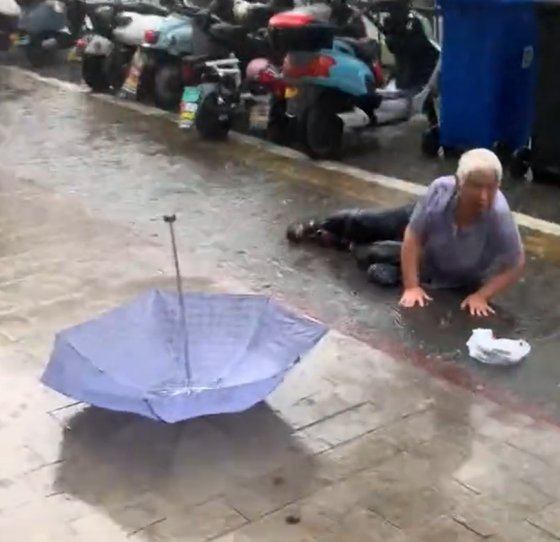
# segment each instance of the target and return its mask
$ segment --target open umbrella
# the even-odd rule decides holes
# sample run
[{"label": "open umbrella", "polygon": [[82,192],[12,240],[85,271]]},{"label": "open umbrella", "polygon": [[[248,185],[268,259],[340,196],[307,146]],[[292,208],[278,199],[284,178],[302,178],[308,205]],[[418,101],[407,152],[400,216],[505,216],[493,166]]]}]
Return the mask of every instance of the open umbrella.
[{"label": "open umbrella", "polygon": [[328,330],[324,325],[308,318],[295,315],[268,297],[257,295],[183,293],[174,230],[175,216],[165,217],[170,229],[177,283],[177,293],[158,290],[149,291],[131,302],[93,320],[60,332],[56,337],[53,352],[42,378],[43,383],[56,391],[80,401],[107,409],[131,412],[170,423],[204,415],[242,411],[265,399],[281,382],[300,357],[314,347]]}]

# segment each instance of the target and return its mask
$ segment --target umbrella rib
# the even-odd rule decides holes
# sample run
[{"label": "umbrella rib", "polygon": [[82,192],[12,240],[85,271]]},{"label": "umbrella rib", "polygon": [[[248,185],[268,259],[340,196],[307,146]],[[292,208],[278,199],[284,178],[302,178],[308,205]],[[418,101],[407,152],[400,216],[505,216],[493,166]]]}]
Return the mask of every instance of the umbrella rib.
[{"label": "umbrella rib", "polygon": [[268,298],[265,308],[261,313],[257,321],[256,322],[251,335],[247,341],[243,350],[240,350],[240,353],[236,357],[235,361],[228,366],[227,372],[222,375],[218,378],[218,382],[220,381],[224,381],[240,363],[246,353],[255,339],[261,323],[264,317],[266,311],[268,311],[270,306],[270,298]]},{"label": "umbrella rib", "polygon": [[111,378],[118,384],[138,391],[143,391],[141,387],[128,382],[123,381],[110,372],[105,369],[101,367],[91,359],[83,355],[81,351],[70,341],[66,341],[66,344],[75,351],[78,356],[87,363],[91,363],[100,373],[108,375]]}]

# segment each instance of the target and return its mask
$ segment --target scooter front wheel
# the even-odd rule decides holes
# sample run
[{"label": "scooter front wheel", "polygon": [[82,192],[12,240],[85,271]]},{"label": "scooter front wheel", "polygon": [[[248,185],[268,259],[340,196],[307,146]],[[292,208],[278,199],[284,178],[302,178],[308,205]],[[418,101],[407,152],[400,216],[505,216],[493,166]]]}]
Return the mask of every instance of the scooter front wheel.
[{"label": "scooter front wheel", "polygon": [[432,126],[425,131],[422,135],[421,148],[423,154],[427,157],[434,158],[438,156],[441,145],[440,140],[440,131],[438,126]]},{"label": "scooter front wheel", "polygon": [[205,96],[199,106],[196,116],[195,125],[198,133],[203,139],[216,141],[226,139],[230,131],[232,122],[231,117],[228,113],[224,112],[223,107],[218,102],[218,96],[217,92],[211,92]]},{"label": "scooter front wheel", "polygon": [[269,140],[276,144],[285,145],[290,143],[294,139],[293,128],[286,112],[286,101],[284,100],[274,99],[269,114],[269,120],[267,128],[267,136]]},{"label": "scooter front wheel", "polygon": [[48,62],[51,52],[42,46],[42,39],[33,39],[33,37],[25,47],[25,53],[28,60],[32,67],[37,68],[41,68],[45,66]]},{"label": "scooter front wheel", "polygon": [[321,100],[309,108],[303,120],[304,123],[302,137],[304,146],[307,153],[312,159],[335,159],[339,157],[341,152],[344,126],[342,121],[337,115],[333,109],[328,107],[326,100]]},{"label": "scooter front wheel", "polygon": [[170,64],[166,64],[157,67],[154,76],[154,101],[160,109],[176,111],[181,101],[183,85],[180,68],[178,65]]},{"label": "scooter front wheel", "polygon": [[106,72],[106,57],[95,55],[85,55],[82,60],[82,77],[84,81],[93,92],[105,92],[109,91],[110,87]]},{"label": "scooter front wheel", "polygon": [[509,165],[509,169],[511,174],[514,179],[519,179],[525,176],[531,168],[531,151],[529,147],[523,147],[514,151]]},{"label": "scooter front wheel", "polygon": [[118,47],[115,46],[112,51],[111,51],[107,60],[107,82],[113,91],[119,91],[123,86],[128,74],[132,58],[132,54],[127,54]]}]

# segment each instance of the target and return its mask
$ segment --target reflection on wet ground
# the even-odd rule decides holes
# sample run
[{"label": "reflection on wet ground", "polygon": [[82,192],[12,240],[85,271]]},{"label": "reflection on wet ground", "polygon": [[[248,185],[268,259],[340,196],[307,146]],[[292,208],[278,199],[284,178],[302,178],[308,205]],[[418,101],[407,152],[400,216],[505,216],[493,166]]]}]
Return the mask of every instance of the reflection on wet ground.
[{"label": "reflection on wet ground", "polygon": [[[422,184],[429,184],[433,179],[453,172],[457,163],[455,158],[430,159],[422,156],[420,149],[420,140],[425,123],[420,119],[415,119],[409,123],[366,133],[358,138],[350,136],[345,161],[349,164],[370,171],[408,180]],[[556,204],[559,186],[552,181],[544,182],[540,180],[536,182],[511,178],[506,174],[504,189],[513,208],[520,212],[555,222],[560,222],[560,207]],[[80,65],[64,63],[64,55],[61,53],[49,66],[38,70],[41,75],[67,80],[76,83],[81,83]],[[18,65],[28,68],[26,61],[18,50],[0,55],[0,63]]]},{"label": "reflection on wet ground", "polygon": [[182,136],[171,124],[90,99],[85,95],[63,92],[31,83],[0,93],[2,167],[21,178],[83,199],[94,213],[133,224],[155,236],[165,235],[158,218],[164,213],[179,212],[178,229],[182,244],[182,258],[213,262],[217,272],[242,280],[257,290],[273,293],[309,310],[342,331],[364,330],[375,344],[405,344],[431,357],[437,356],[463,365],[476,375],[547,409],[560,420],[560,403],[557,399],[560,382],[560,369],[555,352],[560,331],[560,319],[555,282],[560,276],[560,270],[545,261],[530,260],[527,279],[501,302],[498,316],[481,324],[493,328],[498,335],[526,338],[535,350],[529,362],[515,369],[491,370],[467,359],[465,343],[472,328],[481,325],[458,310],[460,299],[452,294],[438,293],[436,301],[428,310],[401,313],[396,306],[396,292],[371,287],[347,255],[311,247],[290,248],[283,238],[287,223],[308,215],[319,215],[343,206],[360,206],[360,202],[308,184],[289,181],[282,171],[267,174],[236,160],[227,144],[215,146]]}]

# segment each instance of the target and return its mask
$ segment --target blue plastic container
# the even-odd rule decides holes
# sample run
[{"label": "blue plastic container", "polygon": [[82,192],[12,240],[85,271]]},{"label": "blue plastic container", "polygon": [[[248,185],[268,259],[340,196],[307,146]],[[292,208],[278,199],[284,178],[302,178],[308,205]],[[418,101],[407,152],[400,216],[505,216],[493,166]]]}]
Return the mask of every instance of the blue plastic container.
[{"label": "blue plastic container", "polygon": [[536,65],[535,59],[538,31],[535,4],[526,0],[441,0],[443,19],[442,67],[441,80],[441,111],[440,126],[441,142],[444,147],[461,150],[477,147],[492,148],[496,143],[515,149],[527,145],[531,136],[533,120]]}]

